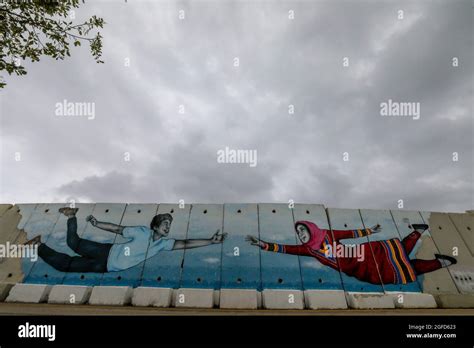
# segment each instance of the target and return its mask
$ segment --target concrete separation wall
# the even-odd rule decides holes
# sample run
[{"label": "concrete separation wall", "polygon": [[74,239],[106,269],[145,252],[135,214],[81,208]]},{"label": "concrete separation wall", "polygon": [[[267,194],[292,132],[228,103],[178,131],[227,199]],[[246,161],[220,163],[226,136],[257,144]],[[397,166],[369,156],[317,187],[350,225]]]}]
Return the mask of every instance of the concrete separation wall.
[{"label": "concrete separation wall", "polygon": [[66,203],[48,204],[0,204],[0,301],[37,303],[78,304],[237,309],[308,309],[445,308],[474,308],[474,261],[472,239],[473,213],[436,213],[398,210],[367,210],[326,208],[317,204],[196,204],[190,205],[168,204],[76,204],[73,211]]}]

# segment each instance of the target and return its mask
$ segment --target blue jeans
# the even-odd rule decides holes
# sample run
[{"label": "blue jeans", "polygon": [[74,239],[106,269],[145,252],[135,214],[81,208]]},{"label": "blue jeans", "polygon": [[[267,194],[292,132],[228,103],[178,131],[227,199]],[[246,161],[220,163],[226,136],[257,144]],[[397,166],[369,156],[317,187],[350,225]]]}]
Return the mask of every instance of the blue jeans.
[{"label": "blue jeans", "polygon": [[80,238],[77,233],[77,221],[76,217],[70,217],[67,222],[67,245],[75,252],[82,256],[70,256],[66,254],[58,252],[44,244],[41,244],[38,249],[39,256],[47,263],[56,269],[62,272],[78,272],[82,273],[89,272],[102,273],[107,272],[107,261],[110,250],[113,244],[96,242]]}]

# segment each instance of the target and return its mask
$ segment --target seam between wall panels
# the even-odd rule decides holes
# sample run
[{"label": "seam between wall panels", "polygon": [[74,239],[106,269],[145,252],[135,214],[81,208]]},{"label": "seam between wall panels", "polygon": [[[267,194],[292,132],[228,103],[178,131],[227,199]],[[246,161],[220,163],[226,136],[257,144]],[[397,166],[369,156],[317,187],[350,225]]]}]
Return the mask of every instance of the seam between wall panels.
[{"label": "seam between wall panels", "polygon": [[[333,232],[332,225],[330,219],[328,208],[324,208],[326,215],[328,223],[329,231],[331,234],[333,240],[335,240]],[[336,257],[336,259],[338,267],[338,271],[341,283],[342,290],[345,292],[346,292],[345,285],[342,277],[341,270],[338,257]],[[346,302],[347,304],[347,299]]]},{"label": "seam between wall panels", "polygon": [[[388,210],[391,216],[393,222],[397,231],[397,233],[401,242],[403,241],[402,236],[399,229],[392,212],[390,209]],[[422,285],[419,279],[417,274],[416,277],[416,282],[421,293],[423,293]],[[411,260],[409,256],[410,253],[407,253],[407,256],[409,260],[410,262]],[[410,225],[411,227],[411,222]],[[416,246],[416,243],[415,244]]]},{"label": "seam between wall panels", "polygon": [[[224,241],[223,240],[220,244],[220,260],[219,279],[219,283],[214,286],[214,290],[218,290],[221,288],[222,282],[222,275],[223,255],[223,245]],[[221,229],[220,229],[222,236],[224,233],[224,226],[225,208],[225,204],[226,203],[222,204],[222,210]],[[219,293],[219,304],[220,302],[220,291]]]},{"label": "seam between wall panels", "polygon": [[[259,291],[263,291],[263,287],[262,272],[261,248],[259,247],[258,246],[259,264],[259,274],[260,278],[258,288],[257,290]],[[257,203],[257,227],[258,237],[259,241],[261,237],[260,234],[260,222],[259,207],[260,203]]]},{"label": "seam between wall panels", "polygon": [[[181,288],[182,283],[182,279],[184,266],[185,257],[186,253],[186,249],[184,249],[182,255],[182,257],[180,267],[180,272],[178,284],[178,289]],[[186,230],[185,239],[188,239],[188,235],[190,222],[191,213],[193,208],[193,204],[190,204],[190,207],[188,215],[187,225]]]},{"label": "seam between wall panels", "polygon": [[[435,239],[431,233],[431,227],[428,220],[427,222],[420,211],[419,213],[423,221],[429,226],[430,234],[432,240],[438,253],[441,254],[440,248],[438,246],[435,240]],[[462,294],[457,284],[454,279],[453,275],[452,275],[450,270],[447,267],[447,271],[459,294]],[[427,212],[431,217],[432,212]]]},{"label": "seam between wall panels", "polygon": [[[139,286],[141,285],[143,280],[143,276],[147,259],[148,255],[148,253],[151,241],[153,237],[153,235],[151,235],[150,240],[149,238],[147,250],[145,254],[145,259],[143,262],[143,266],[138,280],[138,284]],[[157,215],[161,204],[157,204],[157,207],[155,212],[155,216]]]},{"label": "seam between wall panels", "polygon": [[[57,217],[54,221],[49,232],[46,236],[46,239],[42,243],[46,244],[55,228],[58,222],[60,217],[60,213],[58,213]],[[28,274],[23,273],[23,278],[22,283],[32,274],[34,270],[37,265],[36,261],[31,267],[28,272]],[[39,208],[39,204],[38,204],[33,212],[31,216],[33,216],[34,212]],[[45,204],[46,206],[49,205],[56,205],[53,203],[49,204]],[[63,203],[64,206],[67,206],[67,203]],[[42,231],[38,233],[40,236]],[[27,224],[25,224],[26,228]],[[22,259],[22,263],[23,265],[23,261]]]},{"label": "seam between wall panels", "polygon": [[469,247],[469,242],[464,239],[463,235],[457,227],[455,222],[451,216],[450,217],[450,213],[447,213],[449,219],[452,223],[461,239],[463,241],[472,257],[474,257],[474,255],[472,253],[470,248]]},{"label": "seam between wall panels", "polygon": [[[301,259],[300,255],[297,255],[298,261],[299,269],[301,284],[301,290],[303,291],[305,290],[305,286],[303,278],[301,263]],[[291,212],[292,219],[293,223],[293,230],[296,223],[294,213],[294,208],[290,208]],[[297,241],[296,232],[294,235],[294,240],[296,246]]]},{"label": "seam between wall panels", "polygon": [[[20,232],[16,234],[15,239],[12,241],[16,244],[20,236],[22,231],[26,234],[26,231],[24,231],[24,227],[28,224],[30,220],[33,215],[34,211],[36,211],[38,204],[35,204],[34,208],[32,210],[30,215],[25,222],[23,228],[19,230]],[[18,205],[18,207],[20,210],[20,215],[21,213],[21,209]],[[14,227],[17,229],[18,229],[18,225]],[[21,217],[19,222],[20,223],[21,221]]]},{"label": "seam between wall panels", "polygon": [[[385,285],[383,281],[380,273],[379,266],[374,254],[369,236],[369,235],[364,236],[366,237],[367,241],[368,241],[372,256],[373,259],[376,267],[380,282],[381,282],[382,290],[386,293]],[[358,212],[364,229],[367,229],[363,219],[362,216],[360,209],[357,209]]]},{"label": "seam between wall panels", "polygon": [[[129,205],[130,204],[126,203],[125,204],[122,214],[118,223],[118,225],[122,225],[122,222],[125,214]],[[97,286],[100,286],[102,283],[104,276],[105,273],[108,273],[106,272],[102,273],[97,284]],[[118,237],[118,234],[115,234],[112,244],[114,245]],[[118,204],[116,203],[109,203],[112,204]]]}]

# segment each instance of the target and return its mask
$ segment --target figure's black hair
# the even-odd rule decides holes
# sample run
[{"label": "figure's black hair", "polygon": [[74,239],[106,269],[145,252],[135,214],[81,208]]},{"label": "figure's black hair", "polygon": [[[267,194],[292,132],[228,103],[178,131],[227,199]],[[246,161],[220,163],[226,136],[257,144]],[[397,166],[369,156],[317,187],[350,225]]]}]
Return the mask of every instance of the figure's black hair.
[{"label": "figure's black hair", "polygon": [[150,224],[150,229],[152,229],[152,231],[155,227],[159,227],[160,224],[165,220],[169,220],[171,224],[172,220],[173,222],[173,218],[170,214],[166,213],[164,214],[159,214],[153,217],[153,218]]}]

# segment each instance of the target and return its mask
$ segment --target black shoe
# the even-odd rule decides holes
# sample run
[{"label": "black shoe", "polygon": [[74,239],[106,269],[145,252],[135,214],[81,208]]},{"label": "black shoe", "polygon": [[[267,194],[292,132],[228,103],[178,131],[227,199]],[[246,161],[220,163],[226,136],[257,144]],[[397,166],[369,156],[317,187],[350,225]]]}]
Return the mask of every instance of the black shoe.
[{"label": "black shoe", "polygon": [[[457,263],[457,260],[454,258],[450,256],[438,254],[435,254],[436,259],[438,259],[444,267],[447,267],[453,265]],[[448,263],[449,261],[449,265]]]},{"label": "black shoe", "polygon": [[413,224],[411,225],[414,230],[422,232],[428,229],[430,227],[426,224]]},{"label": "black shoe", "polygon": [[58,210],[58,212],[63,214],[67,217],[74,217],[77,212],[80,209],[78,208],[63,207]]}]

